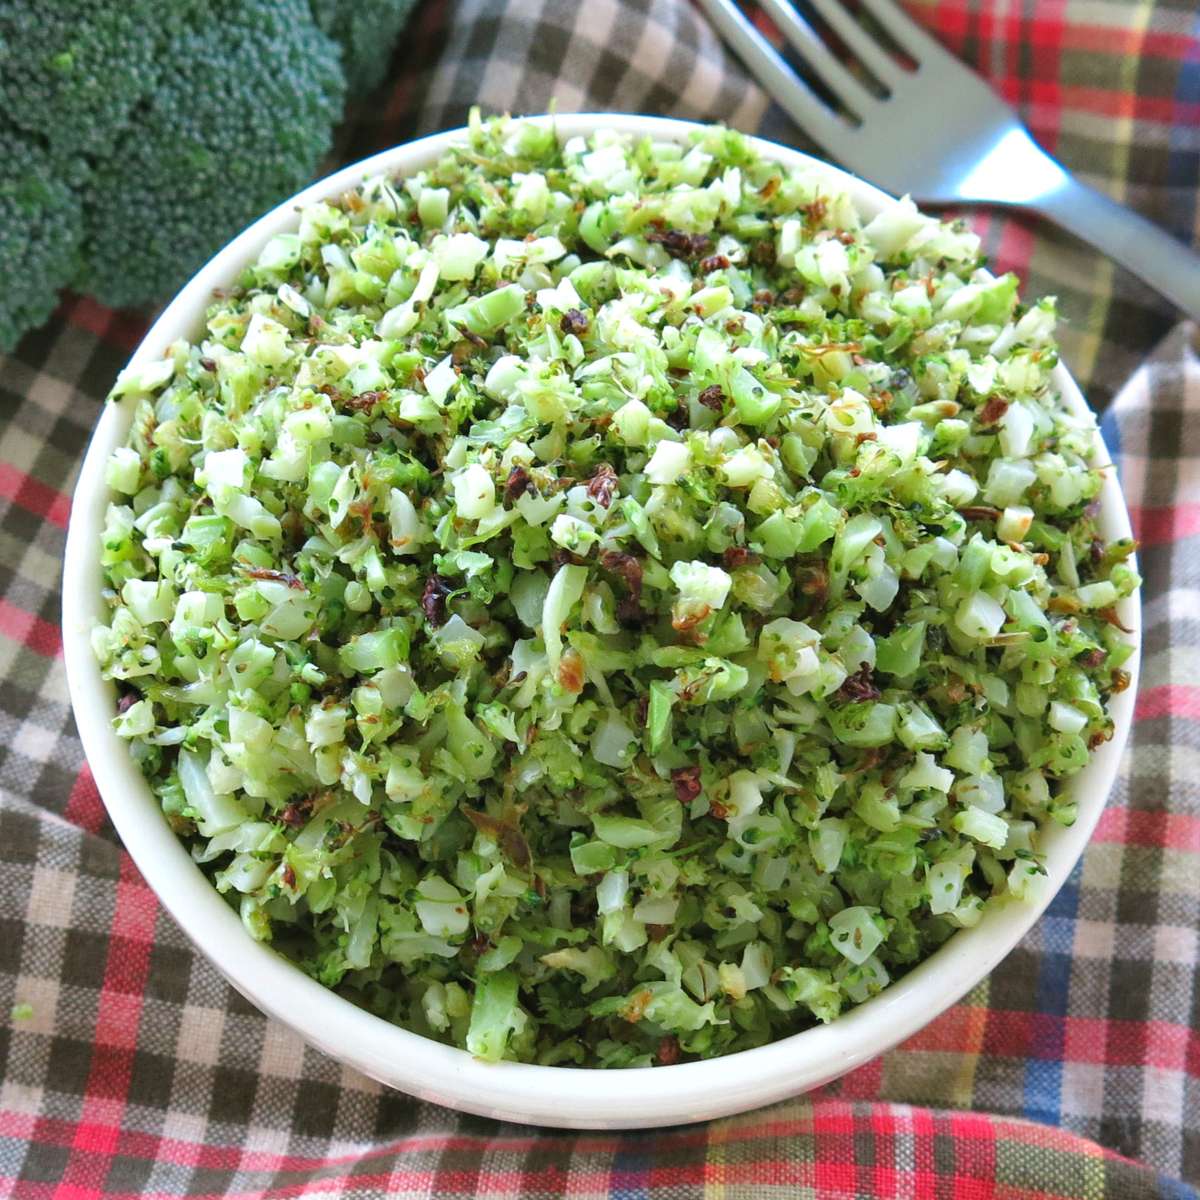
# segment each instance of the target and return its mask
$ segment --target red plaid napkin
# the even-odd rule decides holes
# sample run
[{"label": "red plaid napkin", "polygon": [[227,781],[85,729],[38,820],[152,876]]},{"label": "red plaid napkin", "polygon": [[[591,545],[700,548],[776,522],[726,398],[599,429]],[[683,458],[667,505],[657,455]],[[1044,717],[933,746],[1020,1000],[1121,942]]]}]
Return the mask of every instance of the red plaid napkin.
[{"label": "red plaid napkin", "polygon": [[[696,1129],[609,1136],[523,1130],[422,1105],[338,1066],[247,1006],[186,943],[118,846],[87,772],[69,712],[59,646],[60,561],[71,485],[101,401],[145,323],[74,300],[0,366],[0,1195],[28,1200],[133,1197],[569,1197],[641,1200],[795,1197],[830,1200],[1194,1197],[1200,1174],[1200,955],[1200,370],[1193,328],[1181,327],[1153,296],[1072,240],[1030,220],[971,214],[1000,264],[1025,270],[1033,290],[1057,292],[1072,323],[1063,340],[1069,363],[1105,416],[1144,549],[1146,644],[1138,720],[1119,784],[1083,864],[1037,928],[988,981],[912,1040],[818,1094]],[[684,0],[427,0],[395,63],[393,88],[344,133],[347,159],[461,120],[471,102],[493,109],[623,109],[713,119],[792,136]],[[1200,170],[1200,19],[1191,0],[914,0],[914,13],[1017,103],[1035,134],[1080,175],[1195,241]]]}]

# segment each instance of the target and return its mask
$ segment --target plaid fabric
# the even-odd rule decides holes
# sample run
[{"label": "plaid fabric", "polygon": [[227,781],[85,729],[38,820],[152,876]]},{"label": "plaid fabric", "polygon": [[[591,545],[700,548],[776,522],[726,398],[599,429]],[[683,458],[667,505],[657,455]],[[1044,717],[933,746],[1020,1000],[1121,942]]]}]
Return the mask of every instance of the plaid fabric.
[{"label": "plaid fabric", "polygon": [[[1025,219],[975,216],[1001,264],[1027,267],[1036,287],[1057,290],[1076,319],[1066,357],[1098,403],[1120,391],[1104,418],[1144,547],[1146,646],[1137,724],[1118,787],[1080,869],[1029,938],[986,982],[915,1038],[816,1095],[702,1128],[609,1136],[537,1132],[456,1115],[389,1092],[318,1054],[244,1003],[188,945],[118,846],[85,765],[70,717],[57,628],[67,496],[102,398],[146,322],[75,299],[0,366],[0,1112],[0,1194],[29,1199],[155,1196],[652,1197],[1103,1198],[1189,1197],[1200,1178],[1200,685],[1200,368],[1191,328],[1168,331],[1168,312],[1096,255]],[[464,0],[451,6],[427,0],[396,59],[393,89],[345,131],[347,157],[460,121],[473,101],[492,109],[615,108],[718,118],[779,131],[779,119],[682,0]],[[1191,0],[1017,0],[921,0],[916,14],[1019,104],[1034,131],[1082,175],[1195,240],[1200,149],[1200,21]]]}]

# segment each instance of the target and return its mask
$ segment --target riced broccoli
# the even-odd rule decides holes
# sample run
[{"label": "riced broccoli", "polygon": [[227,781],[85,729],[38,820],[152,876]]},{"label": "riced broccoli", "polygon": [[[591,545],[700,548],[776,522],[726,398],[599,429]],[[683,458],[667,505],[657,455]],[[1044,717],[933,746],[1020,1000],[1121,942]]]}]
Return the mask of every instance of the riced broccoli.
[{"label": "riced broccoli", "polygon": [[813,170],[783,170],[728,130],[699,130],[684,145],[601,132],[560,144],[548,125],[474,120],[467,143],[412,179],[368,179],[355,194],[308,207],[209,312],[202,335],[119,379],[113,401],[133,406],[131,437],[109,462],[110,504],[101,552],[111,618],[93,632],[96,655],[121,692],[115,723],[180,836],[249,929],[322,983],[389,1020],[487,1058],[619,1068],[704,1058],[765,1044],[868,999],[998,902],[1020,902],[1037,883],[1044,827],[1076,817],[1065,782],[1113,732],[1107,699],[1129,683],[1118,604],[1138,586],[1130,541],[1103,542],[1093,504],[1101,485],[1090,418],[1067,410],[1055,389],[1054,303],[1019,304],[1015,279],[985,269],[975,235],[896,203],[864,225],[848,197]]},{"label": "riced broccoli", "polygon": [[[330,143],[348,86],[357,93],[381,80],[389,54],[413,0],[352,4],[342,0],[40,0],[0,0],[0,139],[14,148],[0,163],[0,203],[12,213],[33,213],[33,227],[0,229],[0,267],[13,293],[0,302],[0,349],[10,350],[22,333],[50,315],[58,289],[71,285],[113,305],[135,305],[165,298],[246,223],[312,178]],[[42,231],[55,232],[51,246]]]}]

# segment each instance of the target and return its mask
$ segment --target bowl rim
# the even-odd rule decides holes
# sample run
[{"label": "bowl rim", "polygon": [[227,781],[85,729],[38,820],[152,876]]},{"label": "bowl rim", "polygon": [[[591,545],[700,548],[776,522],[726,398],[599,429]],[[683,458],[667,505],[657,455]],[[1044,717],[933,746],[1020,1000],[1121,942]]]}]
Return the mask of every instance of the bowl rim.
[{"label": "bowl rim", "polygon": [[[197,948],[251,1003],[333,1057],[390,1086],[460,1111],[536,1125],[583,1129],[645,1128],[694,1122],[753,1109],[820,1086],[888,1050],[932,1021],[994,969],[1032,926],[1069,877],[1105,806],[1131,726],[1141,650],[1141,612],[1136,593],[1118,610],[1135,646],[1127,666],[1132,685],[1109,703],[1116,731],[1069,786],[1080,804],[1075,825],[1048,829],[1045,843],[1048,878],[1036,900],[992,906],[975,928],[960,931],[913,970],[838,1019],[759,1047],[710,1060],[630,1071],[480,1062],[463,1050],[423,1037],[373,1016],[314,981],[268,946],[253,940],[172,831],[111,723],[115,689],[102,679],[90,645],[90,631],[103,614],[97,550],[109,493],[103,476],[110,451],[125,438],[132,413],[129,403],[106,403],[89,445],[73,496],[65,550],[62,625],[68,687],[78,729],[98,790],[124,846],[154,892]],[[295,228],[297,207],[341,193],[380,171],[403,177],[427,166],[466,134],[457,128],[385,150],[315,182],[256,221],[210,259],[159,316],[129,360],[138,365],[159,357],[175,338],[194,334],[215,287],[227,283],[275,233]],[[688,121],[631,114],[585,113],[524,118],[553,126],[563,139],[604,128],[679,142],[700,125]],[[785,166],[811,169],[849,192],[860,211],[869,215],[898,201],[851,174],[793,149],[753,137],[758,151]],[[1129,517],[1114,471],[1106,472],[1100,498],[1102,531],[1108,538],[1131,536]],[[1088,406],[1061,361],[1054,375],[1066,406],[1079,413]],[[1095,438],[1100,461],[1111,462],[1097,427]]]}]

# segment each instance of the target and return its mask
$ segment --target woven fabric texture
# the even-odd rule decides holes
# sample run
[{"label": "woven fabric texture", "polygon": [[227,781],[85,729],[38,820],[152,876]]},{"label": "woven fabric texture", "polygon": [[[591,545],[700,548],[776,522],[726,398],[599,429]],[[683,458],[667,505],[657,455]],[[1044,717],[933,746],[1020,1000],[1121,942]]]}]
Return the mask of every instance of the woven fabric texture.
[{"label": "woven fabric texture", "polygon": [[[1036,929],[987,981],[909,1042],[812,1096],[696,1129],[604,1136],[523,1130],[422,1105],[339,1066],[248,1006],[191,947],[148,890],[108,825],[71,720],[60,647],[61,559],[73,480],[106,391],[146,325],[146,314],[116,314],[75,298],[0,367],[0,1194],[21,1198],[383,1196],[416,1197],[794,1197],[831,1200],[1187,1197],[1200,1176],[1200,517],[1200,368],[1196,333],[1140,285],[1068,237],[1020,215],[969,214],[997,263],[1028,275],[1030,291],[1057,291],[1068,319],[1064,355],[1104,418],[1143,547],[1145,655],[1135,729],[1116,790],[1080,867]],[[723,121],[802,142],[684,0],[425,0],[393,65],[393,83],[349,122],[339,148],[345,160],[463,120],[471,103],[489,110],[628,110]],[[1193,0],[912,0],[909,10],[1018,106],[1036,136],[1078,174],[1195,243],[1200,223],[1200,19]]]}]

